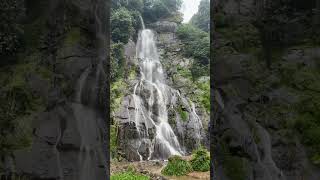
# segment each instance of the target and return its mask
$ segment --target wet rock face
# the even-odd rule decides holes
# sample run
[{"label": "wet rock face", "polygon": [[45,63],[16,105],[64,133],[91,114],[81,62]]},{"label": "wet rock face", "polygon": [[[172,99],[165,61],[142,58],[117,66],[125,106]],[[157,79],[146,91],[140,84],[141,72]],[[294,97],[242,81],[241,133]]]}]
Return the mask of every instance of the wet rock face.
[{"label": "wet rock face", "polygon": [[168,32],[175,33],[177,30],[178,26],[175,22],[165,21],[157,21],[156,23],[150,24],[150,28],[151,28],[158,32],[163,33],[170,33]]},{"label": "wet rock face", "polygon": [[[41,112],[34,121],[33,138],[32,148],[24,150],[19,150],[13,153],[11,161],[11,167],[7,174],[15,174],[20,177],[27,176],[33,179],[77,179],[81,180],[96,179],[106,179],[108,172],[107,164],[108,158],[106,141],[107,137],[106,102],[107,96],[105,90],[107,81],[104,70],[106,53],[105,49],[107,40],[105,38],[106,30],[103,24],[106,18],[105,14],[106,10],[103,1],[82,1],[80,4],[79,1],[52,1],[50,0],[46,3],[37,5],[45,5],[46,12],[42,15],[45,19],[45,25],[47,29],[41,43],[43,47],[39,51],[43,58],[43,64],[50,66],[54,65],[55,80],[45,87],[45,83],[31,76],[30,79],[32,88],[39,92],[47,100],[45,112]],[[36,5],[28,7],[28,11],[32,12],[36,10]],[[76,17],[69,17],[69,15],[76,12],[78,13]]]},{"label": "wet rock face", "polygon": [[[186,86],[191,83],[189,79],[182,78],[179,86],[172,82],[174,69],[178,63],[186,68],[191,64],[191,59],[184,58],[180,43],[175,34],[177,28],[177,24],[172,22],[161,21],[147,26],[152,28],[155,35],[157,47],[165,78],[166,87],[162,89],[162,93],[165,94],[165,103],[168,114],[168,122],[173,130],[183,151],[188,154],[201,145],[208,145],[207,129],[208,127],[207,123],[209,118],[207,112],[198,103],[200,102],[194,102],[194,108],[191,102],[190,96],[185,92],[194,91]],[[154,100],[152,107],[149,106],[148,100],[150,96],[159,94],[153,86],[146,84],[144,89],[140,89],[137,93],[141,100],[141,106],[136,107],[132,95],[128,95],[123,98],[121,105],[115,114],[115,120],[119,123],[118,132],[118,148],[121,156],[130,161],[135,161],[140,160],[139,157],[146,161],[152,153],[151,159],[161,159],[171,153],[164,146],[157,143],[158,139],[156,137],[157,132],[153,123],[141,124],[139,127],[141,142],[138,138],[137,128],[135,122],[137,108],[141,108],[142,113],[137,116],[143,119],[143,114],[147,115],[151,111],[150,117],[157,123],[161,122],[160,118],[164,115],[158,110],[162,105],[158,98]],[[151,149],[149,148],[151,143],[158,144]],[[133,82],[127,82],[130,86],[135,86]],[[125,47],[129,47],[133,44],[129,43]],[[131,60],[127,55],[127,61],[130,62]],[[134,87],[128,88],[133,91]],[[155,90],[150,92],[150,88]]]},{"label": "wet rock face", "polygon": [[[318,47],[309,47],[289,45],[293,42],[302,43],[295,36],[301,33],[301,28],[310,29],[308,25],[299,23],[301,19],[285,14],[281,14],[289,19],[284,25],[272,25],[276,29],[282,29],[285,34],[282,40],[287,46],[281,46],[284,50],[272,58],[272,69],[267,71],[264,59],[256,55],[256,51],[236,49],[232,48],[232,42],[236,37],[230,39],[226,36],[233,34],[227,26],[216,28],[213,43],[216,50],[213,65],[213,74],[215,85],[213,92],[215,96],[214,101],[215,112],[214,116],[212,141],[215,147],[215,157],[217,162],[215,168],[217,179],[235,179],[240,178],[254,180],[280,180],[289,179],[297,180],[302,178],[313,179],[320,174],[319,168],[312,166],[307,156],[308,150],[302,144],[298,133],[291,128],[287,123],[298,117],[294,109],[285,109],[288,107],[292,107],[299,102],[299,98],[303,91],[297,92],[297,88],[286,83],[293,83],[294,70],[289,76],[290,80],[285,83],[283,77],[283,72],[293,66],[313,69],[317,66],[315,62],[319,58]],[[237,20],[228,25],[240,26],[244,24],[253,24],[254,12],[258,10],[260,1],[256,1],[256,6],[252,6],[252,0],[242,0],[238,1],[217,1],[216,13],[221,13],[227,17],[233,17]],[[227,169],[234,168],[240,170],[236,176]],[[253,13],[251,17],[242,7],[246,7]],[[287,8],[292,8],[292,3],[285,4]],[[250,48],[256,48],[262,50],[262,47],[247,46]],[[237,36],[246,36],[247,31]],[[299,11],[301,17],[305,15],[303,11]],[[276,9],[278,2],[274,1]],[[310,172],[305,174],[304,170]],[[232,160],[233,164],[228,161]]]}]

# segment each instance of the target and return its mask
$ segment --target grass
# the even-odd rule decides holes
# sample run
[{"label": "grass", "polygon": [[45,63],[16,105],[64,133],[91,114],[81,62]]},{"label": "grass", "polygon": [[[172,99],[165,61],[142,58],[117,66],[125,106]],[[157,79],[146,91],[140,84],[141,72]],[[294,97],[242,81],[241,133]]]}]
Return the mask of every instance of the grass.
[{"label": "grass", "polygon": [[166,175],[167,176],[182,176],[187,174],[192,171],[192,167],[188,161],[184,160],[179,156],[173,156],[169,158],[168,163],[164,169],[162,170],[162,174]]},{"label": "grass", "polygon": [[113,175],[112,174],[110,180],[150,180],[150,177],[136,173],[133,171],[127,171],[125,172],[117,173]]}]

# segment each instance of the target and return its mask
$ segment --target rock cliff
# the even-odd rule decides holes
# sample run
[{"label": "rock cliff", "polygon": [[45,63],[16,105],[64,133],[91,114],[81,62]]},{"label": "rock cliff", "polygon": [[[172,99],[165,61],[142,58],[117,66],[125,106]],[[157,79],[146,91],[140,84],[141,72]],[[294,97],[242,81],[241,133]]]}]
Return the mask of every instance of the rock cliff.
[{"label": "rock cliff", "polygon": [[[0,171],[1,179],[11,178],[42,179],[106,179],[108,172],[107,163],[109,159],[107,151],[108,133],[107,105],[108,99],[107,89],[108,75],[104,72],[107,67],[107,35],[108,31],[107,18],[107,4],[103,1],[93,1],[89,0],[79,1],[46,0],[42,1],[25,0],[21,1],[24,6],[25,14],[20,23],[22,30],[22,34],[18,36],[21,42],[14,54],[1,54],[7,64],[1,66],[1,92],[5,98],[1,107],[1,111],[11,106],[11,110],[7,109],[7,113],[12,113],[13,117],[7,116],[0,120],[15,124],[10,134],[2,134],[1,138],[11,138],[7,141],[1,141],[1,154]],[[33,96],[29,99],[23,98],[24,94],[12,98],[11,94],[19,94],[23,93],[27,96]],[[26,143],[18,143],[20,139]],[[17,142],[17,146],[10,144]],[[18,1],[10,1],[14,3]]]},{"label": "rock cliff", "polygon": [[[301,115],[306,111],[312,114],[320,107],[307,99],[318,98],[318,88],[315,80],[318,75],[314,70],[319,69],[319,44],[316,33],[319,29],[317,17],[318,13],[315,0],[307,3],[298,0],[276,2],[243,0],[237,1],[229,1],[216,1],[213,8],[214,15],[212,20],[214,24],[213,35],[213,74],[214,88],[212,92],[215,97],[213,131],[214,150],[216,175],[217,179],[229,180],[280,180],[284,179],[291,180],[305,179],[312,180],[318,179],[320,171],[318,166],[317,155],[319,148],[310,141],[311,136],[316,137],[311,132],[308,125],[312,120]],[[311,108],[304,108],[300,106],[311,106]],[[306,135],[305,131],[309,131],[310,136]],[[308,127],[304,129],[298,126]]]}]

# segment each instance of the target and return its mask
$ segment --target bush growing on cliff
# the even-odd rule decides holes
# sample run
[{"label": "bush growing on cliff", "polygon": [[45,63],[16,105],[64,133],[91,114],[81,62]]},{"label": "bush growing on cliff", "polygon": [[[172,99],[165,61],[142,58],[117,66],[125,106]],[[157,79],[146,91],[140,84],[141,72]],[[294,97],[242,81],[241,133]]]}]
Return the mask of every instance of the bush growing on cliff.
[{"label": "bush growing on cliff", "polygon": [[173,156],[169,158],[168,163],[164,169],[162,170],[162,174],[169,176],[182,176],[187,174],[192,171],[192,168],[188,161],[184,160],[179,156]]},{"label": "bush growing on cliff", "polygon": [[111,64],[111,71],[110,73],[112,82],[113,81],[115,81],[115,80],[120,78],[123,77],[125,69],[124,70],[125,64],[124,49],[124,45],[121,43],[116,43],[111,45],[111,54],[110,58]]},{"label": "bush growing on cliff", "polygon": [[190,162],[192,167],[194,171],[198,171],[205,172],[210,170],[210,158],[209,153],[205,148],[201,147],[199,148],[193,152],[192,159]]}]

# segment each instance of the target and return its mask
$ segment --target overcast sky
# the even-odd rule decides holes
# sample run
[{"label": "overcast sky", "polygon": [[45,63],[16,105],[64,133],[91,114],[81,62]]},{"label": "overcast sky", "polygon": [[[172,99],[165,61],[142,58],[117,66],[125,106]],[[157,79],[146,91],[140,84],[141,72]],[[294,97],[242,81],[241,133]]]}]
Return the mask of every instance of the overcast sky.
[{"label": "overcast sky", "polygon": [[200,2],[200,0],[183,0],[183,2],[182,7],[180,11],[184,14],[184,18],[183,22],[185,23],[189,21],[194,14],[197,13],[198,9],[198,6]]}]

